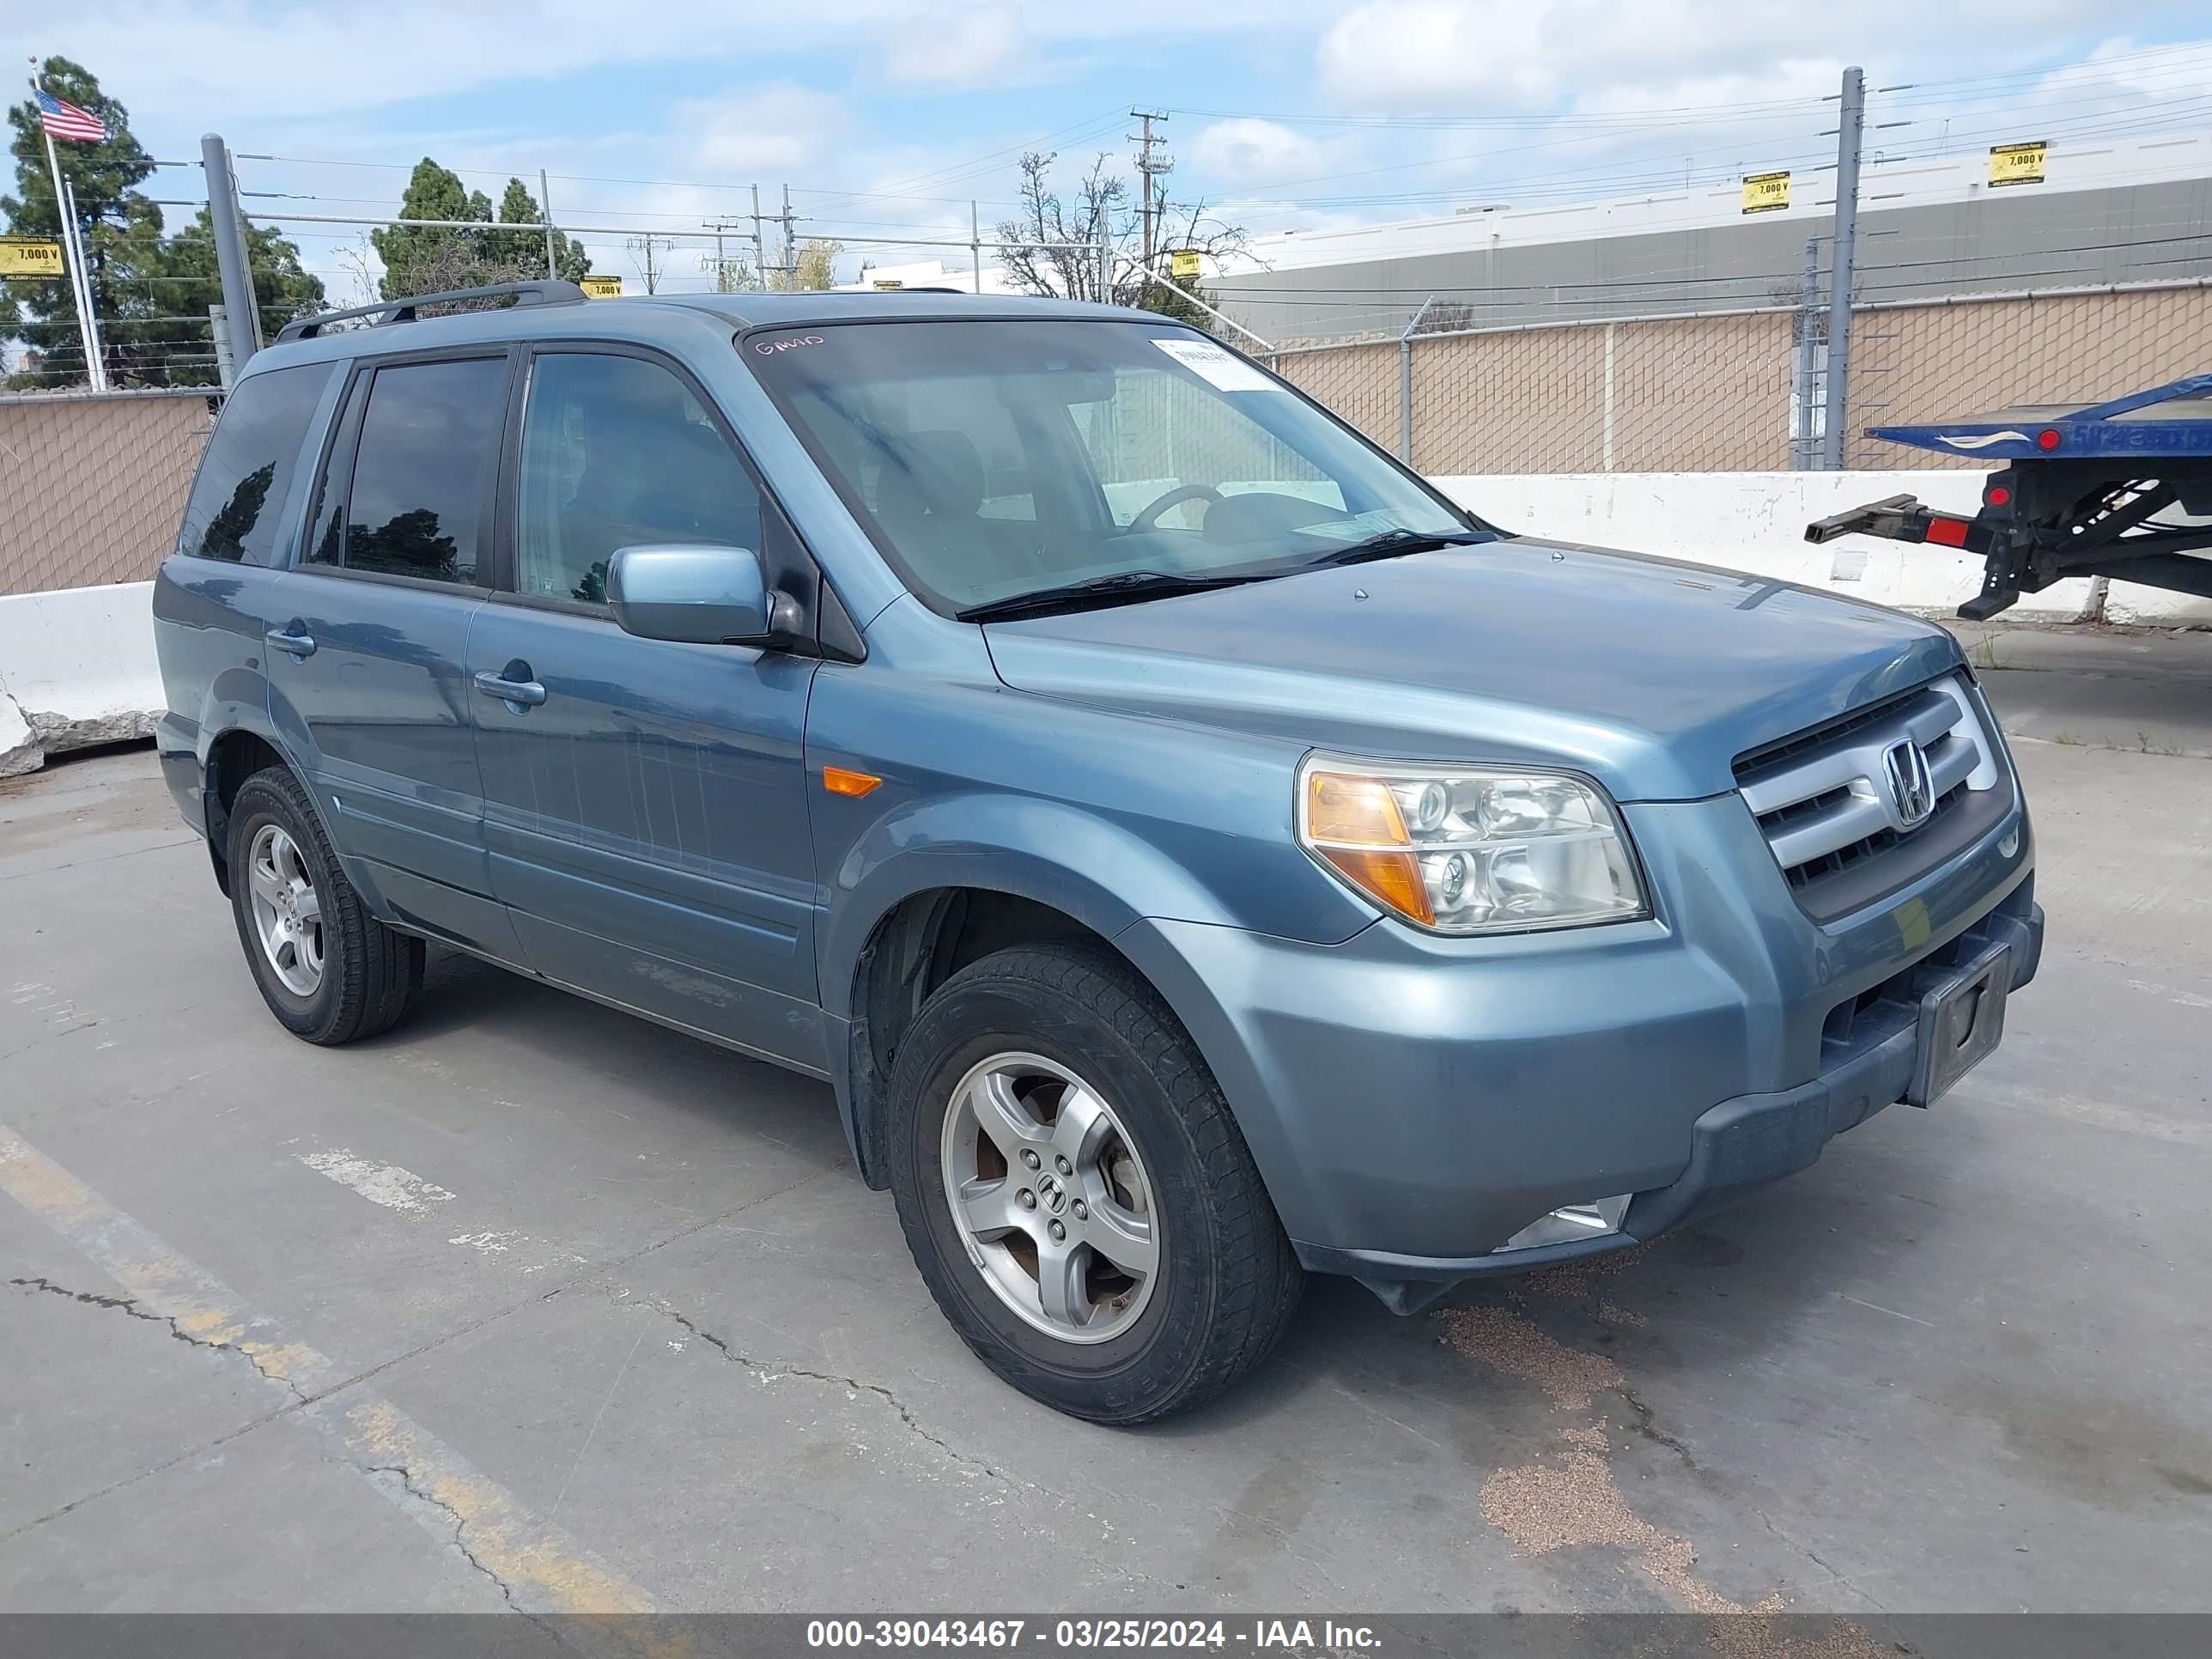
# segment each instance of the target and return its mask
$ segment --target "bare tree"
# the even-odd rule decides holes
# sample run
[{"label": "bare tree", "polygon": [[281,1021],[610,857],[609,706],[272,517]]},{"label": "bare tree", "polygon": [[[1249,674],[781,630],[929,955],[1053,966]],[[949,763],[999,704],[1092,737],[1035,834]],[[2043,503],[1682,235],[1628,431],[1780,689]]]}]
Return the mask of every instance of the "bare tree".
[{"label": "bare tree", "polygon": [[1056,154],[1030,151],[1021,157],[1020,216],[999,224],[1000,262],[1018,289],[1030,294],[1085,301],[1109,299],[1109,279],[1102,269],[1100,248],[1126,235],[1132,214],[1125,180],[1107,173],[1108,155],[1098,154],[1069,202],[1065,202],[1048,180]]},{"label": "bare tree", "polygon": [[1108,172],[1109,155],[1099,153],[1066,199],[1049,182],[1055,154],[1030,152],[1021,158],[1021,217],[999,224],[1000,264],[1019,290],[1030,294],[1127,305],[1156,311],[1207,329],[1217,320],[1192,300],[1206,298],[1195,278],[1170,275],[1169,254],[1188,249],[1215,261],[1249,252],[1248,233],[1212,214],[1205,202],[1176,203],[1161,197],[1154,204],[1156,259],[1152,276],[1145,276],[1139,250],[1139,204],[1132,199],[1127,181]]}]

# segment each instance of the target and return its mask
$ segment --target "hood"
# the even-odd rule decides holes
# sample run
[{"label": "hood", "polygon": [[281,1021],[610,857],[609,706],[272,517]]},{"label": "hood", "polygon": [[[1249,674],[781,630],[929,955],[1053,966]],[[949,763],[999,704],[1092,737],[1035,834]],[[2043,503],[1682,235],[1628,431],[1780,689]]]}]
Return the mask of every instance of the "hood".
[{"label": "hood", "polygon": [[1943,629],[1896,611],[1763,578],[1562,543],[1514,538],[1068,615],[987,624],[985,634],[999,676],[1014,689],[1382,758],[1489,761],[1571,767],[1596,777],[1620,800],[1693,799],[1731,790],[1734,757],[1935,677],[1963,659]]}]

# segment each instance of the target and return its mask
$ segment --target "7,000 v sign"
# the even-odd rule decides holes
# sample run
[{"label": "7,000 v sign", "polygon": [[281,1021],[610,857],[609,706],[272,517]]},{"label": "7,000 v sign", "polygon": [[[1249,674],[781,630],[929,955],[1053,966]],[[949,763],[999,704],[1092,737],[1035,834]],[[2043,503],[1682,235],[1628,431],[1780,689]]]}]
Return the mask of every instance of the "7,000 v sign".
[{"label": "7,000 v sign", "polygon": [[61,243],[53,240],[17,238],[0,238],[0,277],[62,277],[65,273]]}]

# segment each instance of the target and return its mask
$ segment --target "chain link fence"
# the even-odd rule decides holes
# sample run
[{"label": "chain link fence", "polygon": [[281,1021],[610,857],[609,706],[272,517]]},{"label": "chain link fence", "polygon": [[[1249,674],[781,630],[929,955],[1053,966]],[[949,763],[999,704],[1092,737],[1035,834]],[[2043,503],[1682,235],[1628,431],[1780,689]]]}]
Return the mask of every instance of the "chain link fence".
[{"label": "chain link fence", "polygon": [[[1818,453],[1825,355],[1815,311],[1779,307],[1725,313],[1412,333],[1403,339],[1280,349],[1269,359],[1280,374],[1431,475],[1790,470]],[[2067,294],[2049,292],[1856,307],[1845,465],[1872,470],[1978,465],[1863,436],[1866,427],[1924,422],[2014,405],[2104,399],[2212,368],[2212,282]],[[209,392],[0,396],[0,595],[147,579],[168,549],[218,402]],[[1106,478],[1159,482],[1168,428],[1205,419],[1212,401],[1194,398],[1188,410],[1165,403],[1130,429],[1085,434]],[[1289,467],[1291,457],[1237,457],[1235,465]]]},{"label": "chain link fence", "polygon": [[[1279,348],[1270,359],[1278,372],[1425,472],[1437,475],[1791,470],[1817,457],[1826,380],[1820,313],[1794,306],[1723,313],[1409,333],[1402,340]],[[2016,404],[2103,399],[2212,368],[2212,283],[2072,293],[2048,292],[1855,307],[1845,466],[1875,470],[1972,465],[1864,436],[1865,427],[1933,421]]]},{"label": "chain link fence", "polygon": [[218,405],[216,398],[202,390],[190,393],[159,392],[0,397],[0,595],[148,580],[173,544],[183,505]]},{"label": "chain link fence", "polygon": [[1967,458],[1954,459],[1864,436],[1866,428],[1929,422],[2014,406],[2102,401],[2212,369],[2212,285],[2191,286],[1856,307],[1844,461],[1847,467],[1881,468],[1987,465]]}]

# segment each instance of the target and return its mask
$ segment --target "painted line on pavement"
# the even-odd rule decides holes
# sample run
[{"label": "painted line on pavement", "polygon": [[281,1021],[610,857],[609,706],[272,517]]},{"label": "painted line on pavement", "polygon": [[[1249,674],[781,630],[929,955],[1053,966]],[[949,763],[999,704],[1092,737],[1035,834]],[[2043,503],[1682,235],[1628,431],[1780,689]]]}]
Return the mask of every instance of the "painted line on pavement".
[{"label": "painted line on pavement", "polygon": [[317,1431],[332,1455],[492,1579],[516,1610],[533,1613],[631,1614],[653,1611],[643,1589],[592,1556],[562,1529],[542,1518],[387,1401],[364,1389],[349,1389],[341,1366],[319,1351],[286,1337],[276,1322],[0,1123],[0,1188],[116,1281],[139,1312],[168,1321],[178,1335],[199,1346],[234,1349],[289,1402],[287,1413]]}]

